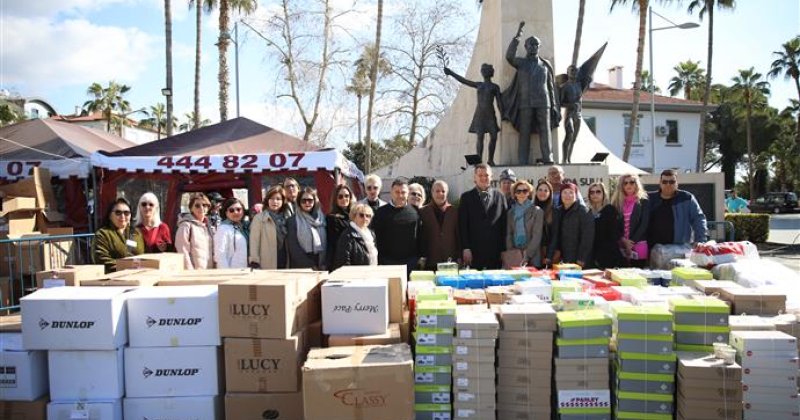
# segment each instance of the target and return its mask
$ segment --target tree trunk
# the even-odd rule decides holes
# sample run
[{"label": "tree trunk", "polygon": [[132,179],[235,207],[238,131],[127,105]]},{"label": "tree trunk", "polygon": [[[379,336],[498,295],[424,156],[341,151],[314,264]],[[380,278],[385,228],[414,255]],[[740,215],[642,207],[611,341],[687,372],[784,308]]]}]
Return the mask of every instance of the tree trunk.
[{"label": "tree trunk", "polygon": [[229,11],[230,9],[228,0],[220,0],[219,5],[219,38],[218,42],[219,64],[218,80],[219,86],[219,103],[220,121],[223,122],[227,120],[227,115],[228,93],[229,83],[227,59],[227,51],[229,40]]},{"label": "tree trunk", "polygon": [[[797,132],[796,133],[796,142],[799,149],[800,147],[800,112],[798,112]],[[800,77],[794,77],[795,85],[797,90],[798,96],[798,100],[800,100]]]},{"label": "tree trunk", "polygon": [[586,0],[580,0],[576,32],[574,44],[573,53],[571,64],[574,66],[577,66],[577,62],[581,45],[582,29],[585,11],[585,4]]},{"label": "tree trunk", "polygon": [[311,119],[307,124],[304,136],[304,141],[310,141],[314,126],[319,116],[319,109],[324,88],[326,75],[329,64],[329,47],[331,40],[331,12],[330,1],[326,0],[325,3],[324,22],[323,33],[323,48],[321,53],[320,72],[317,85],[316,96]]},{"label": "tree trunk", "polygon": [[361,143],[363,139],[362,138],[362,96],[360,93],[357,95],[358,101],[357,111],[358,115],[358,143]]},{"label": "tree trunk", "polygon": [[193,123],[196,128],[200,123],[200,100],[201,56],[202,22],[202,0],[195,0],[196,18],[196,43],[195,64],[194,87],[194,118]]},{"label": "tree trunk", "polygon": [[412,95],[411,124],[409,136],[410,145],[415,146],[418,127],[419,113],[419,97],[424,71],[424,62],[421,62],[418,68],[418,72],[416,80],[416,84],[414,87]]},{"label": "tree trunk", "polygon": [[[641,85],[641,74],[643,61],[644,45],[647,21],[647,15],[649,0],[639,0],[639,28],[635,74],[635,80],[633,88],[633,103],[630,120],[629,129],[625,137],[625,141],[623,153],[623,161],[628,162],[630,158],[634,132],[638,125],[638,118],[640,101]],[[653,168],[654,173],[656,168]]]},{"label": "tree trunk", "polygon": [[365,144],[365,171],[368,175],[372,170],[372,155],[371,151],[372,141],[371,134],[374,103],[377,81],[378,66],[381,42],[381,35],[383,11],[383,0],[378,0],[377,22],[375,48],[373,54],[372,66],[370,70],[370,88],[368,104]]},{"label": "tree trunk", "polygon": [[751,101],[750,92],[745,92],[746,106],[746,135],[748,159],[748,174],[750,199],[752,200],[756,198],[755,189],[755,157],[753,151],[751,124]]},{"label": "tree trunk", "polygon": [[[170,90],[169,95],[166,96],[166,109],[167,121],[170,122],[173,114],[173,107],[172,76],[173,72],[172,63],[172,33],[171,10],[171,0],[165,0],[165,30],[166,52],[166,87]],[[166,132],[168,137],[172,136],[173,131],[171,125],[168,123]]]},{"label": "tree trunk", "polygon": [[695,171],[699,173],[704,171],[705,151],[705,136],[707,117],[707,109],[710,95],[712,80],[713,37],[714,17],[714,9],[715,5],[713,0],[706,0],[706,9],[708,16],[708,22],[709,26],[708,31],[707,62],[707,72],[706,81],[703,99],[703,106],[700,118],[700,126],[698,136],[698,146],[696,166]]}]

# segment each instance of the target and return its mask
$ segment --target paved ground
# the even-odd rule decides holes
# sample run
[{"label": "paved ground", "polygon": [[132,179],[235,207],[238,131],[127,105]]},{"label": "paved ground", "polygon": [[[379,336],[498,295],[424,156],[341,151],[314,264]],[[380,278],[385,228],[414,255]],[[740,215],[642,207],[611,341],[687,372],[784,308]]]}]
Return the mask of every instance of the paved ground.
[{"label": "paved ground", "polygon": [[760,254],[762,258],[771,259],[777,261],[800,273],[800,213],[785,215],[772,215],[770,221],[770,230],[768,243],[759,246]]}]

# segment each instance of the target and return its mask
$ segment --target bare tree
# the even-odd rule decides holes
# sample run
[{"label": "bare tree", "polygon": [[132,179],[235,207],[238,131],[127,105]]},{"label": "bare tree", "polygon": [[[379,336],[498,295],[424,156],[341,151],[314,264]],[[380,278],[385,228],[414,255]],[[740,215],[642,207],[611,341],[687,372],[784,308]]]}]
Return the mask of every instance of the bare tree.
[{"label": "bare tree", "polygon": [[278,85],[278,97],[291,99],[303,123],[303,139],[308,142],[317,134],[331,131],[318,129],[320,113],[335,84],[330,82],[332,68],[342,68],[346,63],[347,50],[334,35],[334,29],[341,29],[336,22],[352,11],[354,7],[345,7],[341,10],[334,9],[332,0],[281,0],[276,14],[268,18],[264,34],[249,26],[266,41],[271,55],[275,56],[280,66],[281,76],[286,83]]},{"label": "bare tree", "polygon": [[396,16],[394,24],[394,35],[390,44],[385,47],[393,70],[392,85],[382,93],[395,100],[399,105],[394,109],[377,114],[381,117],[401,117],[399,134],[407,135],[412,145],[416,144],[419,138],[424,138],[438,121],[456,93],[456,87],[448,81],[442,70],[442,66],[436,55],[436,50],[439,45],[452,57],[462,57],[466,55],[468,33],[458,33],[453,29],[461,26],[458,21],[464,17],[462,6],[459,2],[452,0],[433,1],[410,1]]}]

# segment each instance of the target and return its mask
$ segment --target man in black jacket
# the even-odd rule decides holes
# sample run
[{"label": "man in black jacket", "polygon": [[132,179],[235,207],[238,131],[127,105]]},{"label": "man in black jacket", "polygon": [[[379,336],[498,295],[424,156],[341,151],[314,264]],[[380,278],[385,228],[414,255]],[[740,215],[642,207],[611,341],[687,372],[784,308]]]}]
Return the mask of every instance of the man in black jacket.
[{"label": "man in black jacket", "polygon": [[421,235],[421,221],[418,211],[412,206],[408,204],[408,180],[404,178],[398,178],[393,181],[391,188],[391,203],[378,208],[370,226],[375,233],[378,252],[378,260],[380,265],[407,265],[411,271],[417,265],[419,258],[419,239]]},{"label": "man in black jacket", "polygon": [[479,269],[495,269],[501,267],[501,254],[504,249],[504,238],[506,230],[506,221],[507,201],[501,192],[491,187],[491,181],[492,171],[490,166],[482,163],[475,166],[474,173],[475,188],[466,192],[461,195],[459,207],[459,228],[463,261],[466,266]]}]

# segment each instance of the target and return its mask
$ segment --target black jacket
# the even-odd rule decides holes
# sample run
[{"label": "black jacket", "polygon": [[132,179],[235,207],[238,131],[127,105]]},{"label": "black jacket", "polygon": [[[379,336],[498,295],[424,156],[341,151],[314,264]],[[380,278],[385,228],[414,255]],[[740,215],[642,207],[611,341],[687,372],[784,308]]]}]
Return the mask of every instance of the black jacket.
[{"label": "black jacket", "polygon": [[555,250],[561,251],[561,261],[568,263],[574,263],[581,260],[585,264],[592,264],[591,254],[594,243],[595,224],[593,216],[586,206],[576,202],[568,209],[561,207],[555,210],[551,244],[548,250],[548,258],[552,260]]},{"label": "black jacket", "polygon": [[[343,266],[350,265],[368,265],[370,264],[368,251],[364,240],[359,233],[352,226],[348,226],[347,230],[341,233],[338,240],[335,253],[332,264],[331,271]],[[374,233],[370,231],[374,240]]]},{"label": "black jacket", "polygon": [[419,258],[420,254],[419,250],[421,234],[421,220],[418,212],[415,207],[408,205],[401,207],[395,207],[390,203],[379,208],[376,212],[371,223],[370,227],[375,233],[380,265],[407,265],[413,260]]},{"label": "black jacket", "polygon": [[[629,239],[634,242],[638,242],[647,240],[647,235],[649,223],[650,208],[649,201],[646,197],[636,202],[631,215],[630,226],[631,231]],[[624,216],[617,210],[618,218],[618,229],[620,237],[624,237]]]},{"label": "black jacket", "polygon": [[601,269],[621,267],[623,261],[619,241],[621,234],[617,227],[619,216],[617,209],[612,205],[606,205],[594,219],[595,223],[594,248],[593,247],[594,266]]},{"label": "black jacket", "polygon": [[459,206],[459,230],[462,249],[470,249],[472,254],[472,268],[481,269],[496,269],[501,267],[501,253],[505,248],[507,199],[498,189],[490,188],[488,192],[490,196],[488,208],[484,208],[477,188],[473,188],[461,195]]},{"label": "black jacket", "polygon": [[326,216],[326,230],[327,250],[326,248],[327,259],[326,263],[329,268],[333,262],[336,248],[338,244],[339,236],[349,228],[349,215],[344,212],[340,208],[336,207],[336,209]]}]

